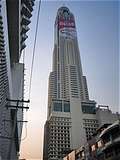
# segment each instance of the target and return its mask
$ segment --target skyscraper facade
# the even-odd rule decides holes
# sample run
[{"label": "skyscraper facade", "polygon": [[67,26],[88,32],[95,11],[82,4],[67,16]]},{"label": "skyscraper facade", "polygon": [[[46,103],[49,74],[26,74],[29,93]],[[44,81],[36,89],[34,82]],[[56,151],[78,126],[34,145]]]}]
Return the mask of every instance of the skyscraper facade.
[{"label": "skyscraper facade", "polygon": [[[23,122],[23,103],[18,104],[18,100],[20,101],[24,100],[24,62],[20,62],[20,58],[23,52],[22,52],[26,46],[25,41],[28,37],[26,33],[29,29],[28,25],[30,24],[30,17],[31,19],[34,4],[34,0],[0,0],[0,160],[17,160],[18,158],[20,147],[21,138]],[[22,108],[22,109],[18,108],[17,109],[18,106]]]},{"label": "skyscraper facade", "polygon": [[[49,77],[48,100],[48,107],[47,120],[45,125],[44,136],[44,141],[43,160],[56,160],[60,159],[68,152],[73,149],[78,147],[86,142],[90,135],[95,131],[98,126],[95,113],[96,102],[89,99],[89,95],[87,85],[86,77],[83,75],[79,49],[77,37],[76,27],[74,15],[71,12],[67,7],[62,7],[58,9],[54,27],[55,32],[54,33],[54,43],[53,60],[52,71]],[[88,125],[89,121],[91,125]]]}]

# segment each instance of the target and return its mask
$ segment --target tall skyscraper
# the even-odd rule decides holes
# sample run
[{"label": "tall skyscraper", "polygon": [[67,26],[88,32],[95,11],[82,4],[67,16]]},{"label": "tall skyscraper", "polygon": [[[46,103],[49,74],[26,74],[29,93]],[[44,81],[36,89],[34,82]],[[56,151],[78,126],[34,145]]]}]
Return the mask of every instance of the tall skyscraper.
[{"label": "tall skyscraper", "polygon": [[[24,97],[24,62],[20,64],[20,57],[25,47],[26,47],[25,42],[28,36],[26,34],[29,29],[28,25],[30,24],[30,17],[31,19],[34,4],[34,0],[0,0],[0,160],[17,160],[18,158],[20,147],[21,138],[23,122],[23,109],[24,108],[20,109],[23,105],[24,104],[17,101],[23,101]],[[19,109],[17,107],[19,106]]]},{"label": "tall skyscraper", "polygon": [[54,29],[55,30],[54,35],[54,41],[53,62],[52,71],[50,74],[49,78],[48,101],[48,113],[44,131],[44,143],[43,160],[58,160],[62,158],[66,153],[73,149],[78,147],[86,142],[90,135],[95,131],[98,126],[95,113],[96,102],[89,99],[89,95],[87,86],[86,77],[83,75],[79,49],[77,37],[76,27],[74,15],[71,12],[67,7],[62,7],[58,9],[58,10],[55,22]]}]

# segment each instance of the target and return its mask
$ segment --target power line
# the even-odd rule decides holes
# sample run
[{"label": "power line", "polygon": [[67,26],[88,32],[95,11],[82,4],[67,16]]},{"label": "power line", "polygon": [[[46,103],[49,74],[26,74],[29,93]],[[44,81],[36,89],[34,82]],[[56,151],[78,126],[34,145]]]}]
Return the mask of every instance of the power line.
[{"label": "power line", "polygon": [[34,44],[33,48],[32,61],[31,70],[30,74],[30,78],[29,91],[29,98],[30,100],[31,90],[32,79],[33,71],[34,60],[35,54],[35,50],[37,37],[38,29],[39,20],[40,12],[41,0],[39,0],[39,4],[37,18],[36,28],[35,35]]},{"label": "power line", "polygon": [[[39,19],[40,12],[41,0],[39,0],[39,4],[37,16],[37,20],[36,27],[35,36],[33,50],[32,57],[32,61],[30,73],[30,80],[28,94],[29,94],[29,98],[30,100],[31,88],[32,80],[33,70],[34,60],[35,54],[35,50],[37,38],[38,29]],[[25,132],[25,137],[21,139],[21,141],[25,140],[27,136],[27,123],[25,126],[25,130],[26,134]],[[25,51],[24,49],[23,63],[24,65],[25,59]],[[24,84],[24,78],[23,80],[23,86]],[[23,70],[23,75],[24,73],[24,68]]]}]

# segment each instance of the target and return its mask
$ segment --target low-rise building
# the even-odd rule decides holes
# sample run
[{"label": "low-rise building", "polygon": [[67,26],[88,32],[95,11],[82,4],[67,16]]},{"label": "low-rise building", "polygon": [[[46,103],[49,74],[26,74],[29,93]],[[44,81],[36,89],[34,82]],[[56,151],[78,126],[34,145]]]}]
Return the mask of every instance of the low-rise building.
[{"label": "low-rise building", "polygon": [[[64,157],[64,160],[116,160],[120,160],[120,120],[118,120],[113,123],[114,124],[107,123],[103,125],[99,128],[97,130],[84,146],[81,146],[80,148],[73,151]],[[72,159],[71,158],[72,156]]]},{"label": "low-rise building", "polygon": [[[101,157],[100,155],[101,159],[100,157],[99,160],[120,160],[120,120],[117,121],[113,124],[111,125],[107,128],[100,134],[99,139],[100,139],[99,142],[101,142],[101,145],[100,150],[99,148],[101,155],[100,153]],[[98,156],[99,158],[99,153]]]}]

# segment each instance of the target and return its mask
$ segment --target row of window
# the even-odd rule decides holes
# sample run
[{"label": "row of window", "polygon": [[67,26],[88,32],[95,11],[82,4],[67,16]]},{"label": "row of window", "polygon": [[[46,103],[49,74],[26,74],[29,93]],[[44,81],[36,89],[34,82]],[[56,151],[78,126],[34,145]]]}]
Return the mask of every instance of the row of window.
[{"label": "row of window", "polygon": [[94,119],[84,119],[84,122],[93,123],[98,123],[98,121]]},{"label": "row of window", "polygon": [[69,131],[70,126],[69,128],[67,125],[67,128],[62,127],[62,128],[57,129],[53,128],[50,128],[50,132],[64,132]]},{"label": "row of window", "polygon": [[64,144],[66,145],[62,144],[61,145],[59,144],[57,145],[51,145],[49,148],[49,152],[51,152],[53,150],[57,151],[55,152],[68,148],[70,148],[70,144],[66,144],[68,145]]},{"label": "row of window", "polygon": [[58,133],[67,133],[65,134],[69,133],[69,130],[63,130],[65,131],[59,130],[60,131],[56,130],[51,130],[50,132],[51,134],[55,133],[53,134]]},{"label": "row of window", "polygon": [[62,108],[62,103],[60,103],[54,102],[53,105],[53,111],[59,112],[63,112],[61,111],[66,112],[70,112],[70,104],[68,103],[64,103],[63,111]]},{"label": "row of window", "polygon": [[65,123],[61,123],[51,122],[50,124],[53,126],[65,126]]},{"label": "row of window", "polygon": [[[65,144],[66,145],[70,143],[70,141],[66,141],[62,140],[64,141],[53,141],[52,144],[57,145],[61,145]],[[50,145],[51,147],[51,144]]]},{"label": "row of window", "polygon": [[98,128],[98,124],[84,124],[85,127],[89,127],[94,128],[92,127],[97,128]]},{"label": "row of window", "polygon": [[70,136],[58,137],[52,137],[51,135],[51,140],[54,141],[59,141],[59,143],[64,140],[66,141],[70,141]]},{"label": "row of window", "polygon": [[52,117],[51,120],[54,121],[70,121],[70,118],[62,117]]},{"label": "row of window", "polygon": [[[54,133],[51,133],[50,137],[51,136],[51,138],[55,139],[56,138],[56,139],[67,138],[69,137],[69,132],[67,132],[65,135],[64,133],[58,133],[58,134],[56,133],[54,134]],[[54,135],[56,135],[56,134],[59,135],[59,136],[55,137]],[[59,137],[60,136],[60,137]]]},{"label": "row of window", "polygon": [[[56,137],[54,136],[63,137],[63,134],[59,133],[51,133],[51,136]],[[69,134],[69,131],[67,131],[66,134]]]},{"label": "row of window", "polygon": [[70,126],[69,123],[63,123],[62,122],[63,126],[52,126],[51,124],[51,128],[54,129],[58,129],[58,130],[62,128],[60,127],[66,127],[61,129],[66,129],[67,126]]},{"label": "row of window", "polygon": [[61,120],[55,120],[50,122],[51,126],[52,124],[55,125],[65,125],[69,123],[70,123],[69,118],[68,120],[64,121],[66,120],[59,121]]}]

